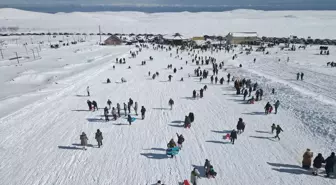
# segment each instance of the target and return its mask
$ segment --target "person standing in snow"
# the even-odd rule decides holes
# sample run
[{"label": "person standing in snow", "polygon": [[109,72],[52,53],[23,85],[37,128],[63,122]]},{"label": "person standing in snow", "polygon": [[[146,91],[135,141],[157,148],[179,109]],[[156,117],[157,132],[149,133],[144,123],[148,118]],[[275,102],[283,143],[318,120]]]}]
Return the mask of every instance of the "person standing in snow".
[{"label": "person standing in snow", "polygon": [[88,139],[85,133],[83,131],[81,135],[80,134],[81,145],[82,145],[84,150],[86,150],[86,148],[84,148],[88,145],[87,144]]},{"label": "person standing in snow", "polygon": [[259,99],[260,95],[260,91],[258,89],[255,94],[256,96],[256,101],[257,101],[261,100]]},{"label": "person standing in snow", "polygon": [[277,114],[277,111],[280,104],[279,100],[278,99],[274,105],[275,109],[275,114]]},{"label": "person standing in snow", "polygon": [[129,101],[127,108],[128,108],[128,113],[131,113],[131,105]]},{"label": "person standing in snow", "polygon": [[265,114],[268,114],[269,112],[269,108],[270,110],[271,105],[268,101],[264,108],[265,112]]},{"label": "person standing in snow", "polygon": [[198,171],[195,167],[191,173],[191,177],[190,181],[193,185],[197,185],[197,182],[200,177],[201,179],[199,171]]},{"label": "person standing in snow", "polygon": [[314,159],[313,164],[313,170],[312,174],[314,175],[318,175],[318,172],[321,167],[322,167],[322,163],[325,163],[325,161],[321,153],[319,153],[317,157]]},{"label": "person standing in snow", "polygon": [[228,73],[227,77],[228,79],[227,81],[229,84],[230,80],[230,75],[231,77],[230,73]]},{"label": "person standing in snow", "polygon": [[252,90],[252,86],[249,86],[249,93],[248,97],[252,96],[251,95]]},{"label": "person standing in snow", "polygon": [[145,116],[145,114],[146,110],[144,106],[142,106],[141,111],[142,120],[144,120]]},{"label": "person standing in snow", "polygon": [[203,98],[203,89],[201,87],[200,92],[200,98]]},{"label": "person standing in snow", "polygon": [[98,147],[99,149],[102,144],[103,146],[102,142],[103,138],[102,133],[98,128],[97,131],[95,134],[95,139],[96,139],[98,143]]},{"label": "person standing in snow", "polygon": [[96,101],[92,101],[93,108],[94,112],[96,110],[98,110],[97,102]]},{"label": "person standing in snow", "polygon": [[109,107],[110,110],[111,108],[111,104],[113,103],[109,100],[111,99],[108,99],[107,103]]},{"label": "person standing in snow", "polygon": [[302,168],[306,169],[310,169],[312,161],[313,156],[313,152],[310,151],[310,149],[307,149],[305,153],[303,154],[302,167]]},{"label": "person standing in snow", "polygon": [[237,131],[234,129],[233,129],[230,135],[230,138],[233,145],[234,143],[234,142],[237,138]]},{"label": "person standing in snow", "polygon": [[210,78],[212,85],[213,83],[214,77],[212,75]]},{"label": "person standing in snow", "polygon": [[277,124],[276,131],[276,136],[273,138],[278,138],[279,141],[280,139],[279,135],[281,131],[282,132],[283,132],[282,128],[278,125]]},{"label": "person standing in snow", "polygon": [[211,165],[209,160],[207,158],[205,161],[204,167],[204,171],[208,171]]},{"label": "person standing in snow", "polygon": [[208,90],[207,89],[207,85],[206,85],[203,87],[204,91]]},{"label": "person standing in snow", "polygon": [[190,128],[191,124],[191,122],[189,116],[185,116],[184,124],[184,128]]},{"label": "person standing in snow", "polygon": [[215,83],[216,85],[218,81],[218,77],[216,75],[215,79]]},{"label": "person standing in snow", "polygon": [[172,75],[170,75],[168,76],[169,82],[171,82]]},{"label": "person standing in snow", "polygon": [[262,100],[263,93],[263,89],[259,89],[260,96],[260,100]]},{"label": "person standing in snow", "polygon": [[108,108],[106,106],[104,109],[104,113],[105,121],[109,121],[108,112]]},{"label": "person standing in snow", "polygon": [[89,97],[90,95],[89,86],[87,86],[87,93]]},{"label": "person standing in snow", "polygon": [[130,97],[129,100],[128,104],[131,106],[133,106],[133,101]]},{"label": "person standing in snow", "polygon": [[122,116],[120,114],[120,108],[121,110],[120,105],[121,104],[117,103],[117,109],[118,117]]},{"label": "person standing in snow", "polygon": [[171,98],[169,101],[170,102],[168,102],[171,109],[171,111],[174,104],[174,102]]},{"label": "person standing in snow", "polygon": [[89,106],[89,111],[93,110],[92,109],[92,102],[89,100],[87,100],[88,108]]},{"label": "person standing in snow", "polygon": [[126,103],[123,103],[124,107],[124,114],[126,117],[127,113],[127,107]]},{"label": "person standing in snow", "polygon": [[182,147],[182,145],[185,139],[184,138],[182,134],[180,135],[177,133],[176,132],[178,139],[177,143],[179,148],[181,149]]},{"label": "person standing in snow", "polygon": [[138,112],[137,114],[138,108],[138,103],[136,101],[134,105],[134,110],[136,114],[136,116],[138,116]]},{"label": "person standing in snow", "polygon": [[276,131],[276,126],[274,122],[271,127],[271,129],[272,135],[274,132],[275,129]]},{"label": "person standing in snow", "polygon": [[196,96],[196,90],[193,90],[193,96],[192,96],[195,100]]},{"label": "person standing in snow", "polygon": [[172,138],[167,145],[168,150],[169,148],[173,148],[176,147],[176,144],[173,138]]},{"label": "person standing in snow", "polygon": [[246,89],[245,89],[243,94],[244,96],[244,101],[245,101],[248,94],[248,90]]},{"label": "person standing in snow", "polygon": [[112,111],[111,112],[114,120],[117,120],[117,116],[116,111],[114,107],[112,107]]},{"label": "person standing in snow", "polygon": [[131,115],[129,114],[127,118],[127,120],[129,124],[130,126],[132,122],[132,120]]},{"label": "person standing in snow", "polygon": [[330,177],[330,174],[333,173],[334,166],[336,162],[336,159],[335,154],[333,151],[330,156],[325,160],[326,165],[325,166],[326,173],[326,177]]},{"label": "person standing in snow", "polygon": [[300,74],[301,73],[297,73],[297,80],[299,80]]},{"label": "person standing in snow", "polygon": [[237,124],[238,135],[239,134],[240,134],[244,132],[245,127],[245,123],[244,123],[242,118],[239,118],[239,120]]},{"label": "person standing in snow", "polygon": [[303,79],[304,73],[301,73],[301,82]]}]

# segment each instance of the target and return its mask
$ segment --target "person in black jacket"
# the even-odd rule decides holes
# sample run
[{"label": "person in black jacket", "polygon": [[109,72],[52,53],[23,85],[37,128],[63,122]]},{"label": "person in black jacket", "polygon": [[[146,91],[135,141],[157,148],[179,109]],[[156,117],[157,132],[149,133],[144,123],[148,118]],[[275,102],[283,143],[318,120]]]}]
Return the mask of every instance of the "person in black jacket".
[{"label": "person in black jacket", "polygon": [[325,163],[325,161],[321,153],[319,153],[317,157],[314,159],[313,164],[313,170],[312,174],[314,175],[318,175],[318,170],[322,167],[322,163]]},{"label": "person in black jacket", "polygon": [[276,131],[276,136],[273,138],[278,138],[279,141],[280,139],[279,135],[281,131],[282,132],[283,132],[282,128],[278,125],[277,124]]},{"label": "person in black jacket", "polygon": [[106,106],[104,109],[104,113],[105,121],[109,121],[108,113],[109,113],[108,109]]},{"label": "person in black jacket", "polygon": [[185,116],[184,124],[184,128],[190,128],[191,122],[189,116]]},{"label": "person in black jacket", "polygon": [[200,98],[203,98],[203,89],[201,87],[200,92]]},{"label": "person in black jacket", "polygon": [[242,118],[239,118],[239,120],[237,124],[238,135],[239,134],[240,134],[244,132],[245,127],[245,123],[244,123]]},{"label": "person in black jacket", "polygon": [[260,100],[262,100],[263,94],[263,89],[259,89],[260,96]]},{"label": "person in black jacket", "polygon": [[245,101],[248,94],[248,90],[246,89],[245,89],[243,94],[244,96],[244,101]]},{"label": "person in black jacket", "polygon": [[111,99],[108,99],[107,103],[109,107],[110,110],[111,108],[111,104],[113,103],[109,100]]},{"label": "person in black jacket", "polygon": [[330,156],[325,160],[326,165],[325,166],[326,173],[326,177],[330,177],[330,174],[333,173],[333,169],[336,162],[336,159],[335,154],[333,151]]},{"label": "person in black jacket", "polygon": [[196,98],[196,90],[193,90],[193,98]]},{"label": "person in black jacket", "polygon": [[230,135],[230,138],[233,145],[234,143],[234,142],[237,138],[237,131],[234,129],[233,129]]},{"label": "person in black jacket", "polygon": [[127,118],[127,120],[129,123],[129,125],[131,125],[132,119],[130,113]]},{"label": "person in black jacket", "polygon": [[98,128],[97,131],[95,134],[95,139],[96,139],[98,143],[98,147],[99,149],[102,144],[103,146],[102,142],[103,138],[102,133]]},{"label": "person in black jacket", "polygon": [[168,102],[171,108],[171,111],[174,104],[174,102],[171,98],[169,101],[170,102]]},{"label": "person in black jacket", "polygon": [[87,102],[90,112],[92,109],[92,102],[89,100],[87,100]]},{"label": "person in black jacket", "polygon": [[141,111],[142,120],[144,120],[145,116],[146,108],[145,110],[144,106],[142,106]]},{"label": "person in black jacket", "polygon": [[270,110],[271,105],[268,101],[264,108],[265,110],[265,114],[268,114],[269,112],[269,108]]},{"label": "person in black jacket", "polygon": [[96,101],[92,101],[93,108],[94,112],[96,110],[98,110],[97,102]]},{"label": "person in black jacket", "polygon": [[177,133],[176,132],[178,139],[177,143],[179,148],[181,149],[182,147],[182,145],[185,139],[184,138],[182,134],[180,135]]}]

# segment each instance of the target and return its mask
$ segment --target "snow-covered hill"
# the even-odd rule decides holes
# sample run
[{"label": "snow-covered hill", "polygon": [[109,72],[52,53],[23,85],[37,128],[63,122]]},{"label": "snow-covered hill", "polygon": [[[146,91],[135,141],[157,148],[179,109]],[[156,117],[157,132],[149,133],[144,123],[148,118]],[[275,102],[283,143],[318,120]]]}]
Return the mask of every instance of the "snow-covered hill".
[{"label": "snow-covered hill", "polygon": [[69,32],[89,32],[98,33],[98,25],[102,27],[103,32],[118,33],[149,33],[172,34],[177,32],[190,37],[200,35],[225,35],[229,32],[256,31],[262,36],[269,36],[288,37],[291,35],[296,35],[302,37],[323,38],[335,39],[334,31],[336,23],[336,13],[333,11],[267,11],[245,10],[238,10],[223,12],[209,12],[191,13],[187,12],[173,13],[155,13],[151,14],[139,12],[108,12],[86,13],[79,12],[50,14],[30,12],[12,9],[0,9],[0,25],[5,26],[16,26],[20,27],[20,31]]}]

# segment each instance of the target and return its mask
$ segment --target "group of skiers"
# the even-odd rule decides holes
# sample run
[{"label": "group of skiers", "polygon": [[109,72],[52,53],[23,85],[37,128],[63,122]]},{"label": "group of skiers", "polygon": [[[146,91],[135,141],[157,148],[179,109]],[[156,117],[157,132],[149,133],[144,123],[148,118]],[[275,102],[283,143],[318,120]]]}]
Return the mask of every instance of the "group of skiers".
[{"label": "group of skiers", "polygon": [[313,152],[309,149],[307,149],[305,153],[304,151],[302,163],[302,168],[309,170],[311,167],[312,161],[313,162],[313,169],[312,173],[313,175],[317,175],[319,174],[319,170],[322,168],[322,164],[325,164],[325,167],[326,177],[330,177],[331,174],[334,173],[334,167],[336,163],[336,159],[335,154],[333,151],[330,156],[325,159],[324,158],[321,153],[318,154],[313,161],[312,160],[313,158]]}]

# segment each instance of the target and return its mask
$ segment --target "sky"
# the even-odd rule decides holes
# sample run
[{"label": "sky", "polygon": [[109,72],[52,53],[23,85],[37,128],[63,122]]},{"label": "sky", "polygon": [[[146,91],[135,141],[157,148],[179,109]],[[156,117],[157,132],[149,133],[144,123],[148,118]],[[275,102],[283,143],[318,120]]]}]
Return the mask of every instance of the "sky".
[{"label": "sky", "polygon": [[0,0],[0,5],[10,5],[23,4],[32,5],[36,4],[43,5],[99,5],[173,5],[179,5],[190,6],[194,5],[199,6],[207,6],[212,5],[216,6],[221,5],[226,5],[230,6],[235,5],[282,5],[284,4],[288,5],[292,4],[294,5],[303,4],[336,5],[336,0]]}]

